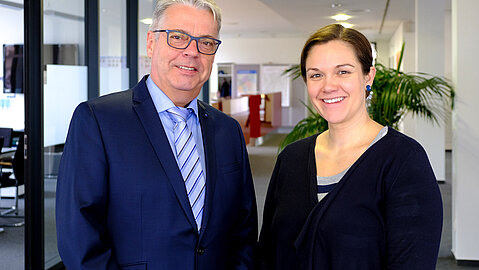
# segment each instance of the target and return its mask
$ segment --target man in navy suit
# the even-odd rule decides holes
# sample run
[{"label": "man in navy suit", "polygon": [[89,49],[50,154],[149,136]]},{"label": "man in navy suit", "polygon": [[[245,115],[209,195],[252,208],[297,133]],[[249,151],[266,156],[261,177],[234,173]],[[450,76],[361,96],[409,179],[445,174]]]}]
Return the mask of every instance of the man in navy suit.
[{"label": "man in navy suit", "polygon": [[56,215],[59,252],[66,267],[72,269],[252,269],[252,248],[257,238],[257,217],[255,197],[248,157],[241,128],[235,120],[197,99],[198,94],[210,75],[216,51],[221,42],[218,38],[221,20],[220,10],[212,0],[159,0],[154,13],[154,20],[147,37],[147,53],[151,60],[151,74],[143,78],[133,89],[105,96],[80,104],[73,115],[61,162],[57,188]]}]

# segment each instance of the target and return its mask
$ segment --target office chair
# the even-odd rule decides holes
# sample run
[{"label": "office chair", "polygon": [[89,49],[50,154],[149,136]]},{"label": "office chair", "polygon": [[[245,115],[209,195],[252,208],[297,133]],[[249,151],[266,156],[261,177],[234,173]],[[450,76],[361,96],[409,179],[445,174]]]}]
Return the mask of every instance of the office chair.
[{"label": "office chair", "polygon": [[[0,161],[0,188],[11,187],[15,187],[15,193],[14,197],[15,203],[10,207],[0,207],[0,209],[7,209],[0,212],[0,218],[19,218],[23,219],[25,217],[19,215],[18,208],[19,190],[19,186],[24,185],[24,156],[23,158],[24,145],[23,134],[21,134],[20,138],[13,160]],[[5,224],[1,224],[0,226],[11,226],[15,227],[24,225],[24,220],[14,223]],[[4,169],[9,169],[13,171],[14,178],[11,178],[12,173]]]}]

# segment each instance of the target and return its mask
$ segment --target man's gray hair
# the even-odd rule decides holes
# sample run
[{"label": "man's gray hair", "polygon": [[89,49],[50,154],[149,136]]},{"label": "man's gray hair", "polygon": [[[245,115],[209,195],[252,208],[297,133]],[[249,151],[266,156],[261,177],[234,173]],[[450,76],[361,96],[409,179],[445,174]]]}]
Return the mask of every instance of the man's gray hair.
[{"label": "man's gray hair", "polygon": [[[177,4],[181,4],[193,7],[199,9],[210,11],[213,15],[215,22],[216,20],[218,33],[219,33],[221,26],[221,10],[218,6],[214,0],[158,0],[153,14],[153,21],[150,26],[150,30],[154,30],[161,26],[166,10],[170,7]],[[190,19],[195,20],[195,17]]]}]

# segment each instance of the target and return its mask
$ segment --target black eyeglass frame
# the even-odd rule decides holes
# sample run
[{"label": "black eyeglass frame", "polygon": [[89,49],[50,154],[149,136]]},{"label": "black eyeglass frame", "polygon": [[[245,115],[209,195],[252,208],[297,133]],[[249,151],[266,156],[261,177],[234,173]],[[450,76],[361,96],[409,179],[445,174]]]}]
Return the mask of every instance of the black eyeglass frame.
[{"label": "black eyeglass frame", "polygon": [[[222,41],[214,38],[208,37],[196,37],[184,32],[176,30],[171,30],[157,29],[151,31],[155,33],[164,32],[168,33],[167,34],[167,43],[170,47],[178,49],[186,49],[194,39],[196,42],[197,51],[202,54],[209,55],[214,55],[217,51]],[[180,47],[176,47],[170,44],[169,41],[169,35],[171,32],[184,34],[190,37],[190,39],[186,46],[182,48]],[[202,52],[199,48],[199,40],[201,39],[210,39],[216,42],[216,48],[214,52],[212,53],[206,53]]]}]

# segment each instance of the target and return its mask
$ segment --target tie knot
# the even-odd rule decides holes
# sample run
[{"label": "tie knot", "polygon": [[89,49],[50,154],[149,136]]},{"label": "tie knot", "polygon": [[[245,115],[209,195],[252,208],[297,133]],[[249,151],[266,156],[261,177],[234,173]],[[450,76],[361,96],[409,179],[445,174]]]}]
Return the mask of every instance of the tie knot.
[{"label": "tie knot", "polygon": [[176,107],[176,106],[167,110],[171,119],[176,123],[182,122],[186,122],[190,113],[191,113],[190,109],[188,108]]}]

